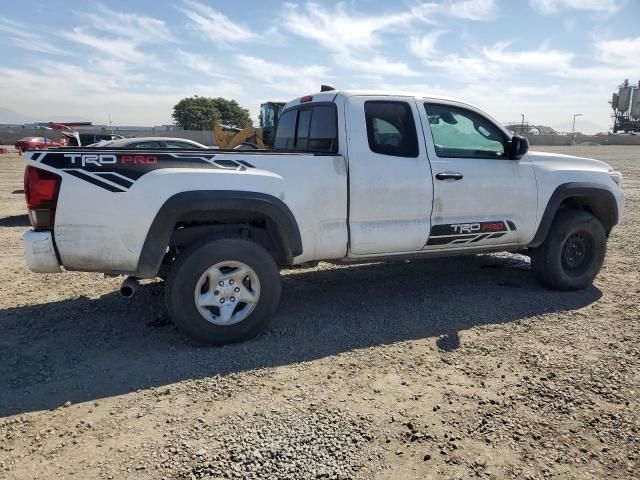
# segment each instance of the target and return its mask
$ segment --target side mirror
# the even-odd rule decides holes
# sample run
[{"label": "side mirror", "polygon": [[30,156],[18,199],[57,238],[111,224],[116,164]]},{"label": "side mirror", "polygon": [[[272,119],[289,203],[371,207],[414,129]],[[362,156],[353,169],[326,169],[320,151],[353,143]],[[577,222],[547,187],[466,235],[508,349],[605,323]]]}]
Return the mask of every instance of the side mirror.
[{"label": "side mirror", "polygon": [[529,146],[529,142],[527,138],[516,135],[515,134],[508,143],[509,157],[511,159],[518,160],[524,156],[528,152]]}]

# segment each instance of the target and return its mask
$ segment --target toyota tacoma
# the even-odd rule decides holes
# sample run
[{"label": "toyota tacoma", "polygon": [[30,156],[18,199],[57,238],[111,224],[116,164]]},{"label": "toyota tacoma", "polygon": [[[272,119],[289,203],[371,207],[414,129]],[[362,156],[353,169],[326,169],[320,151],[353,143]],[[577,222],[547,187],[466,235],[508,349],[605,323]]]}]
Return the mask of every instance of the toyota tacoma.
[{"label": "toyota tacoma", "polygon": [[272,151],[124,149],[67,147],[26,152],[25,193],[32,228],[24,234],[26,262],[34,272],[88,271],[127,276],[121,291],[131,296],[139,279],[166,278],[166,307],[175,324],[188,335],[204,343],[223,344],[250,338],[263,330],[275,314],[281,291],[280,268],[322,261],[352,263],[504,251],[526,252],[530,256],[533,275],[545,286],[566,291],[589,287],[603,264],[608,236],[623,214],[622,174],[601,161],[564,155],[528,151],[527,139],[514,135],[481,110],[465,102],[446,98],[379,92],[329,90],[288,102],[281,115]]}]

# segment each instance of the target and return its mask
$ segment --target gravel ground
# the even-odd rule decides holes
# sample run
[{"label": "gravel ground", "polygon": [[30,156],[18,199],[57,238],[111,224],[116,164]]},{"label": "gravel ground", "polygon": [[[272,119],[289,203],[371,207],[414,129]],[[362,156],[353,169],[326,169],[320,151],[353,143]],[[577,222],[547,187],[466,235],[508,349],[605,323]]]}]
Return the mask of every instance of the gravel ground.
[{"label": "gravel ground", "polygon": [[21,188],[23,164],[18,156],[0,155],[0,262],[0,478],[155,478],[504,479],[640,479],[640,350],[639,345],[640,147],[584,147],[539,148],[603,159],[624,172],[627,198],[625,219],[611,236],[606,264],[592,289],[570,293],[545,290],[532,279],[526,257],[497,255],[346,267],[322,264],[316,269],[283,271],[283,301],[271,331],[249,342],[218,348],[196,347],[178,333],[164,314],[161,282],[147,282],[131,301],[116,295],[120,280],[89,273],[38,275],[25,271],[20,238],[27,224]]}]

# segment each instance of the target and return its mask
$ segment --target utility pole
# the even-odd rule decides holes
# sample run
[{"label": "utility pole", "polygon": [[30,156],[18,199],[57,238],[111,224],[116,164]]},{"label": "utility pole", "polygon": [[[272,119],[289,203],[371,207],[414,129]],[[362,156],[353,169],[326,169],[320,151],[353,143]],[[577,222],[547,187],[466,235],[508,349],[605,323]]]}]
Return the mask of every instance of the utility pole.
[{"label": "utility pole", "polygon": [[572,144],[574,143],[575,135],[575,125],[576,117],[581,116],[583,115],[580,113],[578,113],[573,115],[572,134],[571,142]]},{"label": "utility pole", "polygon": [[522,120],[521,125],[521,135],[524,135],[525,133],[524,129],[525,117],[524,113],[521,113]]}]

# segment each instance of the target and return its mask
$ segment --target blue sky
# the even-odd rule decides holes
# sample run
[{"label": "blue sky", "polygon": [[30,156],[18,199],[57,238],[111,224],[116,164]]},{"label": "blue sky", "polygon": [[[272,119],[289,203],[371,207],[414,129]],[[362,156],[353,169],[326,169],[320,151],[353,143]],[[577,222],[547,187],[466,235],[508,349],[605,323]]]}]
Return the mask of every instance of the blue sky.
[{"label": "blue sky", "polygon": [[110,113],[114,125],[157,125],[171,123],[172,106],[181,98],[195,94],[236,99],[257,117],[258,105],[265,100],[286,100],[316,91],[323,82],[345,89],[386,89],[450,95],[475,103],[502,121],[519,120],[522,112],[529,121],[567,128],[573,113],[582,113],[577,126],[586,131],[606,129],[610,122],[609,97],[621,80],[640,81],[640,0],[513,0],[373,1],[317,2],[178,0],[167,2],[147,0],[110,1],[46,0],[4,1],[0,16],[0,48],[2,59],[0,107],[14,111],[31,120],[46,121],[77,116],[104,125]]}]

